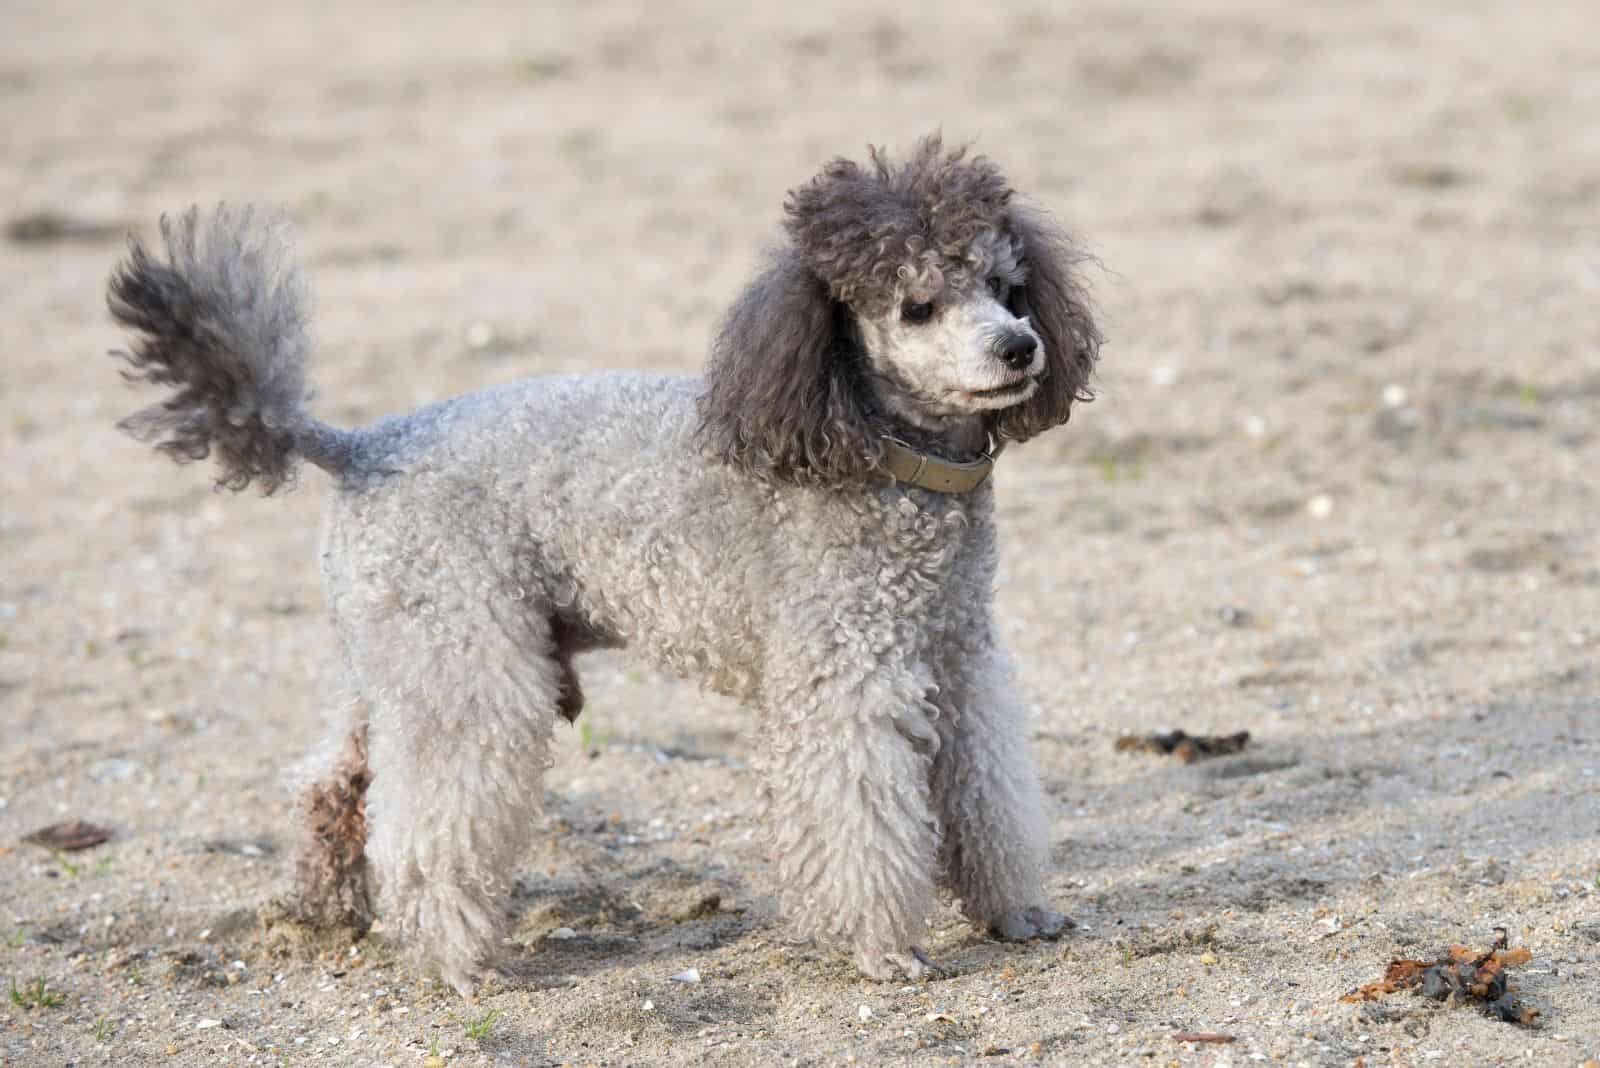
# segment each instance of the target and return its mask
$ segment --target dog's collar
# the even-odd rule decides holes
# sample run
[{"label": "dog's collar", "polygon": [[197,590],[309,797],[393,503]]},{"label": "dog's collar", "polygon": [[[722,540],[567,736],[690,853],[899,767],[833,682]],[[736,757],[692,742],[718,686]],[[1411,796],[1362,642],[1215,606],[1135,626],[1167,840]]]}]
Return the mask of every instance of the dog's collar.
[{"label": "dog's collar", "polygon": [[882,441],[884,447],[883,470],[897,482],[943,493],[962,494],[974,491],[984,483],[992,472],[996,459],[1006,445],[1003,439],[991,437],[989,451],[974,461],[951,461],[927,454],[892,436],[885,436]]}]

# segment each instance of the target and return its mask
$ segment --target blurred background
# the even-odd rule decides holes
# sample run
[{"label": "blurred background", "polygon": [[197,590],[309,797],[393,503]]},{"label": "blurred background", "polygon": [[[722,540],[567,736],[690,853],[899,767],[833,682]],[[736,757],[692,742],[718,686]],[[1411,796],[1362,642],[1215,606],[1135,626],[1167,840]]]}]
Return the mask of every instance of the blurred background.
[{"label": "blurred background", "polygon": [[[1552,561],[1578,570],[1591,541],[1600,308],[1600,57],[1587,4],[1544,5],[1535,19],[1511,3],[1299,6],[1220,0],[1156,5],[932,4],[878,11],[860,4],[393,4],[7,5],[3,55],[0,277],[7,611],[32,619],[42,596],[61,617],[46,629],[16,624],[9,656],[61,655],[117,626],[98,604],[105,582],[170,582],[168,569],[123,558],[142,538],[236,583],[242,573],[186,525],[222,521],[203,465],[175,473],[117,435],[110,424],[136,404],[98,354],[116,343],[103,311],[103,280],[128,228],[149,235],[160,212],[223,199],[281,205],[291,214],[319,302],[316,372],[322,417],[346,424],[524,374],[611,367],[696,371],[714,323],[777,230],[783,194],[833,155],[903,149],[933,129],[999,159],[1023,194],[1054,213],[1101,261],[1090,273],[1107,336],[1098,404],[1003,467],[1009,506],[1068,534],[1030,558],[1049,592],[1094,578],[1097,558],[1127,556],[1124,581],[1155,567],[1149,610],[1167,614],[1199,582],[1220,600],[1267,580],[1264,570],[1164,573],[1165,541],[1212,535],[1270,562],[1296,540],[1347,546],[1308,557],[1335,568],[1370,552],[1360,598],[1415,580],[1420,558],[1506,557],[1491,582],[1537,582]],[[283,555],[267,573],[293,601],[310,580],[315,492],[279,504],[232,503],[224,531],[273,529],[235,552]],[[1131,617],[1130,604],[1088,609],[1051,596],[1049,633],[1081,647],[1085,615]],[[87,566],[82,584],[40,584]]]},{"label": "blurred background", "polygon": [[[137,905],[157,898],[195,909],[256,900],[270,888],[287,841],[281,769],[320,733],[332,665],[315,576],[321,474],[281,501],[216,496],[206,464],[177,470],[112,429],[143,401],[117,381],[102,286],[128,228],[150,236],[159,213],[223,199],[285,206],[317,296],[317,413],[345,425],[525,374],[623,367],[694,373],[718,316],[777,233],[783,195],[831,156],[904,149],[933,129],[990,157],[1099,258],[1090,275],[1107,337],[1097,402],[1001,463],[1002,617],[1017,654],[1065,852],[1052,886],[1074,912],[1159,910],[1190,895],[1156,878],[1176,864],[1228,863],[1202,896],[1225,903],[1273,880],[1259,843],[1292,828],[1326,863],[1318,892],[1330,899],[1415,854],[1501,858],[1539,886],[1582,874],[1598,813],[1595,644],[1600,642],[1600,437],[1600,37],[1593,3],[1417,2],[926,3],[307,3],[99,4],[0,4],[0,794],[2,837],[72,814],[117,816],[129,882],[106,889],[121,926],[162,931],[170,912]],[[559,767],[551,783],[572,811],[659,819],[629,781],[727,796],[730,816],[707,832],[738,868],[762,863],[741,819],[742,714],[603,657],[584,674],[592,712],[565,745],[603,755]],[[1110,734],[1170,725],[1255,732],[1283,776],[1327,770],[1262,792],[1106,760]],[[30,925],[54,916],[48,862],[21,852],[0,860]],[[1491,811],[1451,805],[1457,787],[1424,769],[1435,761],[1508,770]],[[665,780],[652,753],[732,754]],[[256,843],[259,853],[198,850],[211,841]],[[1225,824],[1245,837],[1207,854]],[[1374,815],[1404,801],[1414,821]]]}]

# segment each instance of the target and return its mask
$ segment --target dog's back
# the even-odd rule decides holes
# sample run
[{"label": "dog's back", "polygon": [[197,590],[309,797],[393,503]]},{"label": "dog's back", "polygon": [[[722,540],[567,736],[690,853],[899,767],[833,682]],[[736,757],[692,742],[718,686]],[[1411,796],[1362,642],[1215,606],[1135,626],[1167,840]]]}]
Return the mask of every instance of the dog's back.
[{"label": "dog's back", "polygon": [[[769,495],[700,458],[694,440],[699,379],[640,374],[588,374],[530,378],[459,397],[353,431],[352,461],[340,472],[329,502],[323,558],[324,579],[335,618],[347,619],[378,598],[482,599],[491,584],[532,607],[546,604],[577,650],[628,643],[662,669],[703,676],[711,689],[747,698],[753,694],[752,650],[761,577],[751,570],[767,558]],[[467,606],[438,604],[441,618]]]}]

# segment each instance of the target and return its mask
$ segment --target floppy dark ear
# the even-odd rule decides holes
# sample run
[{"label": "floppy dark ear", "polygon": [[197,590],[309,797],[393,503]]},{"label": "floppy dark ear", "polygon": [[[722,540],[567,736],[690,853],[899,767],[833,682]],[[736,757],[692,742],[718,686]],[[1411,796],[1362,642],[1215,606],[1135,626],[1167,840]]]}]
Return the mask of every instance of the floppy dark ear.
[{"label": "floppy dark ear", "polygon": [[825,283],[806,267],[796,249],[786,248],[745,290],[724,319],[714,343],[700,402],[700,433],[710,449],[727,462],[762,478],[798,483],[833,483],[856,477],[881,459],[881,446],[871,432],[856,389],[857,365],[849,309],[833,300]]},{"label": "floppy dark ear", "polygon": [[1068,420],[1073,403],[1093,399],[1089,383],[1102,338],[1092,320],[1088,297],[1074,270],[1086,258],[1046,218],[1023,207],[1013,205],[1008,214],[1008,229],[1022,241],[1027,281],[1019,290],[1013,290],[1013,312],[1027,316],[1045,348],[1045,371],[1037,393],[1025,403],[1001,412],[993,428],[1008,440],[1022,441]]}]

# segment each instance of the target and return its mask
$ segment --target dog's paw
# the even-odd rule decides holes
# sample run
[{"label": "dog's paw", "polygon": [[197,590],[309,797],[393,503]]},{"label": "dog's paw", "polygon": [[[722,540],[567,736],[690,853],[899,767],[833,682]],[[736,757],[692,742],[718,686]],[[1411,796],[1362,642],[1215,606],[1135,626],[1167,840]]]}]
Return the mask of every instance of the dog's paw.
[{"label": "dog's paw", "polygon": [[459,995],[464,998],[472,999],[483,993],[494,992],[485,988],[509,983],[512,977],[499,968],[491,966],[476,965],[468,967],[440,967],[440,978]]},{"label": "dog's paw", "polygon": [[1006,912],[992,922],[989,927],[990,933],[1000,939],[1007,941],[1022,941],[1038,938],[1054,938],[1076,924],[1070,918],[1045,907],[1040,906]]},{"label": "dog's paw", "polygon": [[942,970],[930,960],[920,947],[912,946],[902,952],[871,955],[862,955],[859,959],[860,969],[867,977],[881,981],[904,981],[915,982],[933,975],[942,974]]}]

